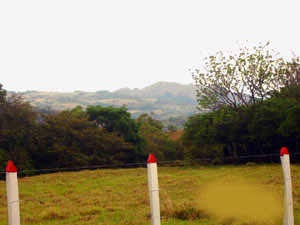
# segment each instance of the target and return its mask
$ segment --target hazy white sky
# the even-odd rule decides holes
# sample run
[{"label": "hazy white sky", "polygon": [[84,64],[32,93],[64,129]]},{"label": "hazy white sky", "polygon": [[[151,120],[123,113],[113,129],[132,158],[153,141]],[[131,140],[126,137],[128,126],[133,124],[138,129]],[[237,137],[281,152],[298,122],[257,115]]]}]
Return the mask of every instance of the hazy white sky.
[{"label": "hazy white sky", "polygon": [[286,56],[293,51],[300,56],[300,31],[299,27],[300,17],[300,1],[276,0],[269,1],[265,0],[180,0],[153,0],[149,1],[139,0],[46,0],[18,0],[13,1],[0,1],[0,81],[7,90],[21,91],[30,90],[55,91],[68,91],[81,90],[85,91],[108,90],[115,90],[122,87],[141,88],[159,81],[172,81],[182,83],[194,83],[188,70],[201,66],[201,60],[205,54],[212,53],[219,50],[229,50],[237,46],[236,42],[248,40],[253,43],[271,41],[271,46]]}]

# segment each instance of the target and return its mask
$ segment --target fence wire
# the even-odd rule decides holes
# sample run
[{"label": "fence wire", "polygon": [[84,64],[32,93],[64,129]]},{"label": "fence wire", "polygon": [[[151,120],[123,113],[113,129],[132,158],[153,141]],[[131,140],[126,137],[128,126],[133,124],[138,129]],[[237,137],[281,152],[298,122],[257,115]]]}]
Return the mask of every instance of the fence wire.
[{"label": "fence wire", "polygon": [[[130,163],[124,164],[102,165],[88,166],[76,167],[72,167],[50,168],[41,169],[25,170],[18,170],[18,173],[22,174],[27,173],[37,173],[58,172],[62,172],[66,171],[67,172],[84,170],[103,169],[125,168],[129,168],[146,167],[148,163],[144,162],[146,163]],[[161,161],[156,163],[159,165],[174,164],[185,163],[198,162],[207,161],[228,160],[235,160],[242,159],[257,158],[272,157],[276,157],[274,156],[280,157],[280,154],[261,154],[259,155],[250,155],[231,157],[215,157],[203,158],[191,159],[179,160]],[[300,153],[290,153],[290,155],[300,155]],[[5,174],[6,172],[1,171],[0,174]]]},{"label": "fence wire", "polygon": [[[55,172],[74,171],[94,169],[104,169],[123,168],[127,168],[146,167],[148,163],[131,163],[127,164],[103,165],[80,167],[75,168],[73,167],[57,168],[53,168],[37,170],[22,170],[17,173],[22,173],[35,172],[39,173],[48,172]],[[194,159],[180,160],[166,161],[158,162],[158,165],[164,166],[165,165],[176,164],[180,164],[205,161],[220,160],[229,160],[242,159],[264,157],[279,157],[279,154],[264,154],[262,155],[252,155],[233,157],[220,157],[204,158]],[[142,214],[144,215],[136,214],[133,211],[132,215],[127,216],[119,215],[117,219],[109,218],[114,216],[112,215],[105,217],[102,222],[107,223],[121,224],[121,222],[131,224],[130,222],[136,222],[145,221],[149,222],[152,216],[147,213]],[[161,202],[162,205],[167,205],[164,207],[168,207],[169,196],[170,192],[178,191],[179,187],[175,184],[173,185],[162,183],[160,186],[160,195],[164,197]],[[49,199],[53,193],[48,194],[32,198],[31,196],[23,196],[20,202],[21,206],[29,202],[38,203],[43,205],[47,203],[46,199]],[[126,193],[118,191],[114,191],[109,193],[110,198],[106,196],[102,200],[102,206],[108,210],[113,201],[117,201],[110,199],[117,195],[122,199]],[[149,197],[147,183],[144,183],[144,191],[140,193],[130,193],[130,195],[134,200],[137,204],[144,198],[147,202]],[[192,186],[188,188],[184,188],[183,192],[195,192],[200,187],[196,185],[192,185]],[[176,220],[170,215],[163,215],[160,219],[167,220]],[[88,198],[91,198],[95,195],[92,193],[83,193],[81,194]],[[67,198],[62,193],[56,197],[60,198],[62,197]],[[300,153],[290,153],[290,155],[300,155]],[[20,213],[26,217],[26,211]],[[5,174],[5,172],[0,172],[1,174]],[[105,191],[101,194],[107,194]],[[20,196],[22,196],[22,192]]]}]

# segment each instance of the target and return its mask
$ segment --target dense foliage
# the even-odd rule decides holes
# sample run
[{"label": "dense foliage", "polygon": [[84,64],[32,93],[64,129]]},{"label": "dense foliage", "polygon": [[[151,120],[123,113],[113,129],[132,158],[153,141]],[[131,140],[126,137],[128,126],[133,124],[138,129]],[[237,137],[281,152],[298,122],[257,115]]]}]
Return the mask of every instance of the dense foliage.
[{"label": "dense foliage", "polygon": [[111,164],[122,162],[127,162],[130,154],[134,151],[132,145],[113,132],[110,132],[91,123],[86,115],[77,115],[69,111],[64,111],[60,113],[44,117],[44,121],[40,124],[39,128],[41,131],[39,137],[40,142],[39,149],[34,156],[37,168],[40,167],[44,168],[71,167],[90,166],[94,165]]},{"label": "dense foliage", "polygon": [[[224,108],[208,113],[195,115],[189,118],[185,126],[184,141],[187,151],[192,158],[223,157],[233,157],[228,162],[245,162],[249,161],[262,162],[271,162],[279,158],[277,157],[255,157],[236,160],[235,158],[242,156],[249,156],[269,154],[279,154],[279,149],[283,146],[287,146],[291,152],[300,152],[300,97],[300,86],[284,88],[281,93],[277,93],[271,98],[265,101],[254,109],[254,106],[248,107],[240,107],[240,112],[244,113],[242,119],[237,111],[228,108]],[[297,158],[296,154],[293,158]],[[220,159],[219,162],[224,162]]]},{"label": "dense foliage", "polygon": [[134,162],[135,161],[139,161],[139,159],[143,158],[143,149],[144,149],[142,137],[139,134],[139,129],[138,125],[135,120],[130,117],[130,113],[128,113],[125,107],[116,108],[112,106],[105,107],[98,105],[100,106],[89,106],[86,111],[90,121],[94,121],[96,124],[96,126],[103,128],[109,132],[115,132],[127,142],[131,144],[135,154],[131,154],[130,161]]},{"label": "dense foliage", "polygon": [[19,169],[29,171],[24,174],[31,174],[31,170],[62,168],[75,168],[104,165],[108,166],[110,165],[146,162],[148,153],[154,153],[159,160],[172,159],[177,159],[182,156],[176,152],[180,151],[180,144],[168,139],[167,135],[163,130],[163,126],[161,122],[153,119],[146,114],[142,115],[138,120],[132,119],[130,114],[125,107],[118,108],[111,106],[107,107],[99,106],[90,106],[85,110],[79,106],[73,109],[59,112],[44,110],[37,110],[30,105],[22,96],[18,95],[7,96],[5,91],[0,84],[0,168],[3,172],[8,160],[13,160]]},{"label": "dense foliage", "polygon": [[248,106],[260,104],[266,99],[270,97],[274,91],[279,91],[284,85],[299,82],[299,58],[294,57],[292,62],[287,62],[282,58],[278,56],[280,54],[269,48],[269,42],[264,45],[260,45],[251,49],[245,46],[241,46],[238,53],[234,54],[230,53],[226,54],[220,51],[215,54],[208,57],[204,58],[205,65],[203,70],[196,69],[192,74],[198,88],[197,92],[199,109],[206,109],[215,110],[224,107],[228,107],[236,109],[240,106]]},{"label": "dense foliage", "polygon": [[153,153],[159,161],[165,161],[169,160],[182,159],[183,155],[182,149],[180,141],[173,141],[169,139],[167,133],[163,131],[163,125],[161,121],[153,119],[147,114],[142,114],[137,120],[140,125],[140,134],[144,137],[145,141],[145,152],[148,154]]},{"label": "dense foliage", "polygon": [[[268,44],[254,49],[254,53],[247,52],[247,48],[242,49],[239,55],[225,57],[221,52],[207,59],[206,73],[196,70],[194,74],[194,78],[198,87],[199,109],[211,109],[205,113],[192,115],[185,124],[184,133],[181,139],[175,141],[170,139],[166,131],[171,132],[175,130],[177,125],[186,120],[182,117],[171,117],[165,128],[162,122],[153,118],[147,114],[142,114],[136,119],[132,119],[126,107],[100,106],[89,106],[85,109],[79,106],[73,109],[59,112],[48,110],[38,111],[20,95],[8,95],[0,83],[0,170],[4,171],[7,160],[13,160],[20,170],[29,170],[53,168],[74,168],[94,166],[145,162],[149,153],[154,153],[159,161],[165,161],[181,159],[196,159],[211,158],[210,162],[219,163],[271,162],[278,162],[279,156],[258,157],[256,156],[278,154],[281,146],[287,146],[293,154],[300,151],[300,59],[295,57],[290,62],[286,62],[281,58],[277,58],[268,52]],[[300,161],[300,155],[293,155],[292,160]]]},{"label": "dense foliage", "polygon": [[3,93],[1,102],[0,103],[0,166],[3,172],[4,168],[8,159],[12,159],[22,168],[31,169],[33,168],[31,154],[37,150],[37,141],[38,143],[37,135],[38,131],[36,121],[37,116],[33,109],[29,103],[24,101],[21,96],[14,95],[7,99],[4,90],[0,90],[1,93]]},{"label": "dense foliage", "polygon": [[[183,142],[187,158],[219,158],[213,162],[224,163],[242,163],[251,161],[260,162],[271,162],[278,161],[280,157],[255,157],[259,155],[279,154],[279,149],[283,146],[287,146],[293,154],[300,151],[300,59],[295,56],[289,63],[273,54],[268,49],[268,44],[263,46],[255,47],[252,52],[247,48],[241,48],[239,54],[231,56],[226,56],[220,51],[214,56],[206,58],[205,73],[198,70],[194,72],[193,76],[199,89],[198,94],[199,110],[210,109],[210,111],[203,114],[197,114],[190,117],[185,125]],[[299,160],[299,155],[293,155],[293,160]],[[226,162],[223,158],[229,158]]]}]

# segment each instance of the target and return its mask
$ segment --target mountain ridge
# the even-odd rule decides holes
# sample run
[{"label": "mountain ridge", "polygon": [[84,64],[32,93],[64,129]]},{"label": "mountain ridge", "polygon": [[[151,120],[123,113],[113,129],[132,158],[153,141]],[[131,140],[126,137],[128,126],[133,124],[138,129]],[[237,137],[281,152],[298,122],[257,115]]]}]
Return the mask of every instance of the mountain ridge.
[{"label": "mountain ridge", "polygon": [[176,96],[181,95],[186,96],[190,96],[188,97],[193,98],[197,95],[194,95],[196,94],[191,92],[196,92],[196,87],[192,84],[182,84],[174,82],[170,82],[160,81],[145,87],[141,89],[136,88],[132,89],[124,87],[113,92],[118,92],[126,94],[130,93],[132,95],[136,95],[140,97],[149,97],[158,96],[163,94],[167,92]]},{"label": "mountain ridge", "polygon": [[135,118],[144,113],[148,113],[161,120],[170,118],[171,117],[186,117],[197,112],[196,108],[197,104],[196,97],[196,86],[192,84],[183,84],[172,82],[160,81],[140,89],[136,88],[132,89],[126,87],[118,89],[114,91],[101,90],[94,92],[79,91],[67,92],[51,92],[37,91],[29,90],[31,91],[20,92],[26,100],[30,101],[34,107],[43,108],[50,108],[54,110],[64,110],[71,109],[79,105],[83,107],[90,105],[98,105],[107,106],[112,105],[118,107],[125,105],[134,118]]}]

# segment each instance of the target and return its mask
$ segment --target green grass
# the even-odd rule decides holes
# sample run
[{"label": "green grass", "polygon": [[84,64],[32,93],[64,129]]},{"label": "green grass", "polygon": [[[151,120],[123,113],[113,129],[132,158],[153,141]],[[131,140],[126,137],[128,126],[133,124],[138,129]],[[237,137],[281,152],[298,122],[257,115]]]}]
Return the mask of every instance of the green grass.
[{"label": "green grass", "polygon": [[[58,173],[24,178],[19,179],[20,206],[21,216],[21,224],[40,224],[44,225],[51,224],[103,224],[107,225],[116,224],[132,225],[151,224],[147,178],[147,171],[144,167],[136,169],[125,169],[103,170]],[[220,220],[209,215],[201,209],[201,202],[198,197],[200,189],[209,182],[222,178],[241,178],[250,182],[262,185],[265,189],[278,194],[282,201],[283,195],[283,184],[282,169],[280,165],[261,165],[257,166],[213,166],[205,167],[201,166],[185,167],[159,167],[160,204],[161,208],[162,224],[171,225],[175,224],[182,225],[193,224],[197,225],[238,224],[252,224],[229,219]],[[292,165],[292,174],[295,224],[300,224],[300,166]],[[5,181],[0,181],[0,225],[7,224],[6,191]],[[275,224],[283,224],[281,216]]]}]

